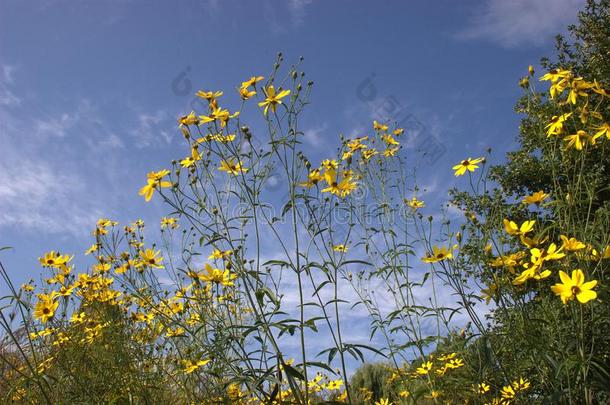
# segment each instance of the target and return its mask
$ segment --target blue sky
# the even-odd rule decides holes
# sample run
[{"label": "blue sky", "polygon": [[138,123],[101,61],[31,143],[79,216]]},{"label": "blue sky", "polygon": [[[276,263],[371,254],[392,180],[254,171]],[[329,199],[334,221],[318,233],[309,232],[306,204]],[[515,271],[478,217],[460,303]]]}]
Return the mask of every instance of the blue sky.
[{"label": "blue sky", "polygon": [[[491,145],[496,161],[502,161],[504,153],[515,146],[519,118],[512,109],[521,92],[517,84],[529,64],[536,66],[540,56],[553,54],[553,36],[574,20],[582,0],[504,0],[413,2],[316,1],[310,0],[239,2],[235,1],[163,2],[159,1],[39,1],[31,3],[8,0],[0,3],[0,246],[13,246],[0,257],[17,284],[40,273],[36,258],[49,249],[80,253],[92,243],[91,231],[98,217],[109,217],[125,223],[140,218],[154,225],[168,210],[157,200],[146,205],[137,192],[148,171],[166,167],[168,162],[185,154],[175,118],[192,110],[193,94],[200,89],[222,89],[228,94],[251,75],[268,74],[278,50],[284,53],[287,65],[305,56],[302,68],[315,83],[311,105],[304,116],[305,146],[313,158],[338,145],[338,134],[354,135],[369,129],[370,122],[389,100],[399,104],[396,115],[413,117],[424,127],[424,136],[445,147],[443,154],[430,162],[414,147],[413,156],[421,161],[420,183],[428,189],[428,206],[438,210],[448,188],[457,184],[450,167],[465,157],[481,155]],[[375,97],[362,98],[362,85],[368,78],[375,90]]]}]

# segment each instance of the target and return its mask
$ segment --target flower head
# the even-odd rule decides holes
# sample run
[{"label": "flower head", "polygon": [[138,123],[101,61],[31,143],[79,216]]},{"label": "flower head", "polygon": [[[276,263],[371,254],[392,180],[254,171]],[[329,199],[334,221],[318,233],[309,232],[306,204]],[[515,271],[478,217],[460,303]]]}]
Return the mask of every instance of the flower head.
[{"label": "flower head", "polygon": [[575,298],[582,304],[586,303],[591,300],[597,298],[597,293],[592,290],[597,284],[597,280],[586,282],[583,271],[578,269],[572,271],[571,277],[566,273],[562,271],[559,272],[561,282],[552,286],[551,289],[555,294],[559,296],[564,304]]},{"label": "flower head", "polygon": [[266,115],[270,106],[273,112],[276,112],[277,106],[279,104],[283,104],[281,99],[289,95],[292,92],[289,90],[281,90],[277,93],[273,85],[270,85],[264,90],[266,97],[264,101],[259,103],[259,107],[264,107],[264,114]]},{"label": "flower head", "polygon": [[471,172],[475,172],[475,169],[479,168],[478,164],[484,161],[484,158],[477,158],[475,159],[469,158],[464,160],[463,160],[452,168],[455,172],[454,175],[459,176],[464,175],[467,171]]}]

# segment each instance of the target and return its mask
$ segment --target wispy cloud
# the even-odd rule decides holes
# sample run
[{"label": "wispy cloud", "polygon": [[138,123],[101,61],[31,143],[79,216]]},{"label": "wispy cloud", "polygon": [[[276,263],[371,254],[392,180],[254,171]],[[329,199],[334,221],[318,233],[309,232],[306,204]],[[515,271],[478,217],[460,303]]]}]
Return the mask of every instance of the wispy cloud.
[{"label": "wispy cloud", "polygon": [[131,135],[136,139],[136,146],[139,148],[145,148],[153,145],[153,143],[159,140],[159,135],[168,144],[170,144],[172,140],[171,134],[167,131],[167,127],[165,124],[169,122],[170,116],[165,110],[159,110],[154,113],[142,113],[138,115],[138,125],[130,131]]},{"label": "wispy cloud", "polygon": [[14,82],[14,76],[15,66],[7,65],[0,65],[0,106],[16,106],[21,103],[21,99],[14,94],[10,87]]},{"label": "wispy cloud", "polygon": [[494,42],[506,47],[515,47],[525,45],[533,45],[538,46],[548,42],[553,36],[564,31],[568,24],[574,21],[577,11],[584,5],[584,0],[487,0],[479,12],[474,15],[469,25],[457,34],[458,39],[469,40],[478,39]]},{"label": "wispy cloud", "polygon": [[289,10],[291,17],[292,24],[296,26],[302,25],[305,19],[306,15],[306,7],[312,4],[313,0],[290,0],[289,5]]}]

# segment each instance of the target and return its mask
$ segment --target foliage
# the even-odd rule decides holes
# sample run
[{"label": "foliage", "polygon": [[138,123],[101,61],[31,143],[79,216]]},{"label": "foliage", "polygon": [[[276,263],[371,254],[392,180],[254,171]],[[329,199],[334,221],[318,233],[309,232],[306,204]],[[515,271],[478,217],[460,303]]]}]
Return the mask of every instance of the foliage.
[{"label": "foliage", "polygon": [[[269,76],[252,76],[238,87],[239,108],[228,110],[223,91],[198,91],[207,108],[179,117],[186,155],[147,175],[139,194],[146,200],[161,199],[169,211],[160,221],[160,245],[148,241],[146,225],[140,220],[124,225],[102,217],[95,226],[90,267],[77,273],[72,255],[54,250],[41,255],[41,281],[14,286],[3,266],[0,271],[11,293],[1,299],[0,394],[5,403],[357,403],[382,405],[417,403],[604,403],[610,396],[608,277],[610,258],[610,163],[608,156],[610,141],[610,2],[591,0],[572,31],[572,45],[559,37],[557,61],[544,60],[541,81],[551,83],[548,92],[535,90],[533,67],[519,83],[525,92],[516,109],[523,114],[518,151],[509,153],[505,164],[489,168],[485,157],[467,158],[453,166],[455,176],[469,179],[467,190],[451,190],[451,205],[466,218],[458,221],[423,214],[427,209],[409,168],[403,140],[410,135],[390,122],[373,122],[369,133],[350,139],[340,138],[340,147],[315,165],[303,149],[300,123],[313,85],[297,65],[284,69],[280,54]],[[347,314],[370,321],[370,341],[352,340]],[[349,377],[350,363],[382,358],[384,363],[366,364]],[[271,188],[279,173],[286,182]]]}]

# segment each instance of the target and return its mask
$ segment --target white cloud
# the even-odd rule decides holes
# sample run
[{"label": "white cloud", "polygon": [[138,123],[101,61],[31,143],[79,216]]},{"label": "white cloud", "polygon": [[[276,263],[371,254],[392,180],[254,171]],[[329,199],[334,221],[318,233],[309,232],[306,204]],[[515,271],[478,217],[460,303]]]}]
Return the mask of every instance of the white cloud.
[{"label": "white cloud", "polygon": [[555,35],[564,31],[568,24],[576,21],[577,11],[584,5],[584,0],[487,0],[478,13],[472,18],[470,26],[458,33],[457,37],[461,39],[482,39],[497,43],[505,47],[514,47],[522,45],[541,45],[548,42]]},{"label": "white cloud", "polygon": [[168,126],[164,126],[164,123],[169,122],[169,114],[163,110],[159,110],[152,114],[146,113],[142,113],[138,115],[138,125],[130,131],[131,135],[136,138],[136,147],[141,148],[152,146],[159,138],[159,134],[165,140],[166,144],[170,144],[172,139],[170,133],[166,130]]},{"label": "white cloud", "polygon": [[329,126],[325,123],[319,126],[310,128],[304,131],[304,141],[309,145],[315,148],[319,148],[323,144],[324,140],[324,134],[328,127]]},{"label": "white cloud", "polygon": [[289,5],[289,9],[293,25],[297,26],[302,25],[306,16],[306,7],[311,4],[312,4],[313,0],[290,0]]},{"label": "white cloud", "polygon": [[8,87],[14,83],[14,72],[16,68],[10,65],[2,65],[0,71],[0,106],[15,106],[21,104],[21,99],[14,94]]},{"label": "white cloud", "polygon": [[81,195],[85,190],[84,184],[75,174],[65,173],[42,161],[19,159],[18,161],[10,160],[0,160],[0,209],[0,226],[12,226],[37,231],[45,231],[51,233],[69,233],[75,235],[82,235],[87,232],[100,214],[96,209],[88,210],[81,200],[74,199],[76,195]]}]

